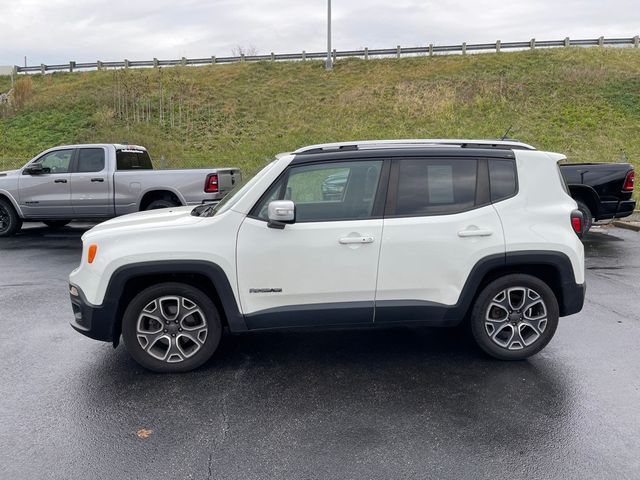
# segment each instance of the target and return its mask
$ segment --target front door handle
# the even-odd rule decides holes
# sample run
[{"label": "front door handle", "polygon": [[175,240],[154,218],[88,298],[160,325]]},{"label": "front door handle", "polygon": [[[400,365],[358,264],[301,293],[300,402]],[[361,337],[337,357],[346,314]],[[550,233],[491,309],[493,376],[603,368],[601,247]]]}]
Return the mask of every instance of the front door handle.
[{"label": "front door handle", "polygon": [[67,180],[65,179],[57,179],[53,182],[56,183],[67,183]]},{"label": "front door handle", "polygon": [[92,177],[91,182],[104,182],[104,179],[102,178],[93,178]]},{"label": "front door handle", "polygon": [[362,236],[360,237],[344,237],[339,239],[339,243],[344,245],[355,244],[364,244],[373,243],[374,241],[374,237],[372,236]]},{"label": "front door handle", "polygon": [[466,229],[458,232],[458,236],[461,237],[482,237],[489,236],[493,234],[493,231],[490,229],[479,229],[475,228],[477,229]]}]

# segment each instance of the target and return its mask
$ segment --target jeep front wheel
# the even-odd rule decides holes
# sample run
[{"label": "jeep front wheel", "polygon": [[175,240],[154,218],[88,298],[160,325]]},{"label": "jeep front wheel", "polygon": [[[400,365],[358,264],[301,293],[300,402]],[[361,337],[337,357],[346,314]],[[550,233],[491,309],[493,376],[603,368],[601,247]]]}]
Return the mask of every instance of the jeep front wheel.
[{"label": "jeep front wheel", "polygon": [[211,357],[217,348],[221,337],[221,322],[217,309],[212,301],[204,292],[190,285],[179,283],[163,283],[145,289],[132,300],[125,311],[122,328],[123,339],[127,350],[134,360],[149,370],[165,373],[185,372],[199,367]]},{"label": "jeep front wheel", "polygon": [[527,358],[537,353],[549,343],[557,328],[559,316],[559,308],[554,294],[547,284],[533,276],[518,274],[511,274],[495,280],[485,287],[477,298],[471,317],[471,329],[475,340],[482,350],[493,357],[504,360],[519,360]]}]

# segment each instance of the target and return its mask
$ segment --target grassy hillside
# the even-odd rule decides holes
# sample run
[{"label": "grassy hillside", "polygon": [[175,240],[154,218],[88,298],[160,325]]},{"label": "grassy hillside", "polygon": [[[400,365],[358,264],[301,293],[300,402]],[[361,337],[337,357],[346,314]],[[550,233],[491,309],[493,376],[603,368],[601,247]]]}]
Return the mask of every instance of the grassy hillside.
[{"label": "grassy hillside", "polygon": [[[372,138],[452,137],[497,138],[512,124],[511,136],[545,149],[567,153],[572,161],[618,161],[623,151],[636,166],[640,157],[640,49],[572,48],[464,56],[422,57],[368,61],[360,60],[338,61],[334,72],[325,72],[321,62],[262,63],[66,74],[62,73],[32,76],[32,91],[20,109],[0,116],[0,168],[16,167],[41,150],[59,144],[83,142],[128,142],[146,145],[157,160],[163,157],[165,166],[239,166],[250,174],[277,152],[288,151],[309,143]],[[0,92],[9,90],[9,79],[0,77]]]}]

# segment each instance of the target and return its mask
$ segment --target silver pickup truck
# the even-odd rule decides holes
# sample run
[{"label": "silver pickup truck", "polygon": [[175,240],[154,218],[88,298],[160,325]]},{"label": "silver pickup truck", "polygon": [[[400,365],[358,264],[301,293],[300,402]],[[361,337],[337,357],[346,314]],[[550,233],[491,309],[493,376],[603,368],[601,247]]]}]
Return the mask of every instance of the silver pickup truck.
[{"label": "silver pickup truck", "polygon": [[105,219],[134,212],[176,206],[193,205],[218,201],[241,181],[240,171],[234,168],[216,169],[198,169],[154,170],[150,156],[144,147],[118,144],[87,144],[56,147],[43,152],[27,163],[22,169],[0,173],[0,237],[12,236],[19,231],[24,221],[41,221],[53,228],[58,228],[75,219]]}]

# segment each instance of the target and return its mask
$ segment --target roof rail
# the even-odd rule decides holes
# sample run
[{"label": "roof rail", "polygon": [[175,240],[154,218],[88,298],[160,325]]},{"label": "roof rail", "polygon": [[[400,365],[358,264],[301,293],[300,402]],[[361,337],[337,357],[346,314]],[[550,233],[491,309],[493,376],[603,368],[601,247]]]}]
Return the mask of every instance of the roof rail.
[{"label": "roof rail", "polygon": [[375,140],[331,143],[306,146],[295,151],[293,153],[298,155],[336,151],[347,151],[373,149],[398,148],[441,147],[475,148],[484,149],[502,149],[537,150],[532,146],[521,142],[510,140],[472,140],[450,139],[407,139],[405,140]]}]

